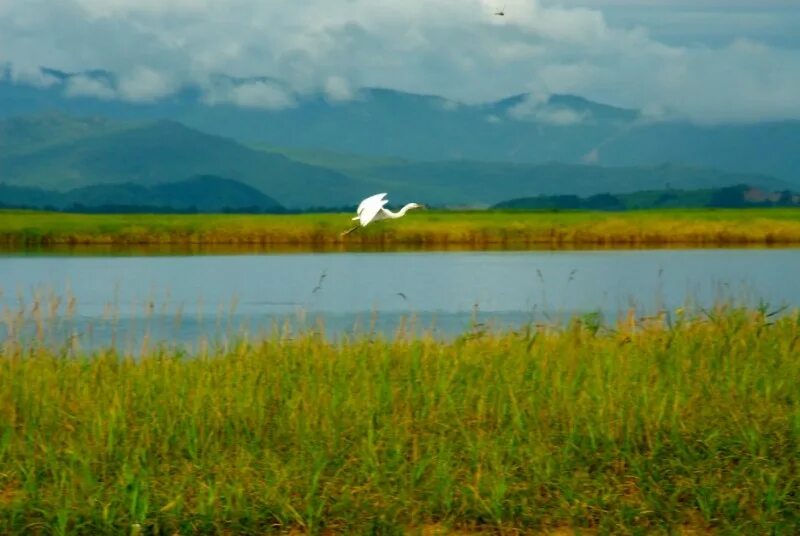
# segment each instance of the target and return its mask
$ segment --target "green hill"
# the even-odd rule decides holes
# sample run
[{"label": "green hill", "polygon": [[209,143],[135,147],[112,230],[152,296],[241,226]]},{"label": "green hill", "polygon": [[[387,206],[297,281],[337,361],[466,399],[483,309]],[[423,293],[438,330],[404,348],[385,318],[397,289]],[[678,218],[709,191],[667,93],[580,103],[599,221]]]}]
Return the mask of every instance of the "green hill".
[{"label": "green hill", "polygon": [[35,208],[40,209],[44,208],[51,209],[61,208],[63,194],[56,192],[34,187],[15,186],[6,184],[0,182],[0,208]]},{"label": "green hill", "polygon": [[586,197],[574,195],[540,196],[514,199],[495,204],[492,209],[517,209],[526,210],[537,209],[558,210],[562,209],[607,210],[617,211],[622,210],[672,208],[747,208],[800,206],[800,196],[787,190],[779,192],[766,191],[746,185],[737,185],[720,188],[689,190],[672,189],[643,191],[615,195],[604,193]]},{"label": "green hill", "polygon": [[264,150],[286,155],[307,163],[318,163],[322,162],[342,172],[366,181],[370,181],[399,198],[418,199],[430,204],[453,205],[476,205],[485,206],[513,198],[546,195],[579,195],[584,196],[608,192],[623,193],[669,188],[689,190],[747,184],[771,190],[779,190],[788,187],[785,182],[760,174],[730,173],[708,168],[664,164],[657,166],[615,167],[557,164],[524,164],[468,161],[414,162],[388,158],[362,157],[357,155],[307,150],[264,148]]},{"label": "green hill", "polygon": [[[48,74],[61,82],[43,89],[0,80],[0,118],[52,110],[74,114],[140,121],[166,118],[211,134],[230,137],[241,142],[286,147],[430,161],[461,159],[541,164],[553,161],[574,164],[586,162],[614,167],[649,167],[669,162],[690,167],[704,167],[767,175],[800,185],[800,120],[731,124],[702,125],[680,120],[656,120],[644,117],[637,111],[594,102],[574,95],[552,95],[542,100],[525,93],[489,103],[463,104],[433,95],[420,95],[379,88],[360,89],[349,102],[330,102],[322,95],[293,95],[295,106],[273,110],[205,102],[201,87],[186,87],[174,95],[148,103],[69,97],[64,94],[65,83],[74,75],[50,70]],[[113,81],[113,73],[91,72],[80,75]],[[232,86],[256,82],[262,79],[227,79]]]},{"label": "green hill", "polygon": [[[765,175],[729,173],[707,168],[673,165],[626,167],[605,167],[593,165],[533,164],[463,160],[424,162],[323,151],[248,147],[227,138],[206,134],[172,121],[130,123],[52,115],[0,120],[0,184],[64,192],[80,188],[80,199],[102,199],[104,204],[117,197],[126,204],[143,194],[134,187],[152,187],[205,175],[219,176],[246,185],[290,209],[351,206],[367,195],[387,191],[393,204],[414,201],[443,206],[488,206],[509,199],[542,195],[620,193],[667,188],[697,189],[746,184],[772,190],[788,188],[784,182]],[[228,191],[219,182],[198,187],[210,191]],[[29,190],[25,195],[38,196]]]},{"label": "green hill", "polygon": [[422,195],[421,186],[427,194],[429,203],[471,204],[481,199],[490,204],[514,197],[563,194],[588,195],[603,193],[624,193],[669,187],[691,189],[719,187],[742,183],[772,189],[784,188],[785,183],[764,175],[727,173],[718,170],[671,165],[651,167],[608,167],[558,164],[526,165],[460,161],[454,162],[415,163],[369,169],[369,173],[395,185],[398,191],[413,197]]},{"label": "green hill", "polygon": [[251,187],[236,181],[208,175],[204,175],[182,181],[148,186],[131,183],[100,184],[78,188],[64,192],[47,191],[37,188],[11,186],[0,184],[0,206],[10,207],[41,208],[49,207],[64,210],[74,210],[108,209],[112,211],[153,209],[208,212],[237,211],[262,212],[280,212],[284,210],[282,206],[270,197]]},{"label": "green hill", "polygon": [[15,155],[23,155],[86,138],[97,138],[120,132],[134,126],[135,124],[116,121],[100,117],[72,117],[56,113],[46,113],[27,116],[13,117],[0,121],[0,147],[2,151],[0,157],[6,158]]},{"label": "green hill", "polygon": [[125,183],[152,185],[180,180],[197,175],[216,175],[239,181],[275,198],[283,205],[291,207],[326,204],[349,204],[355,193],[367,195],[369,190],[360,189],[358,182],[334,170],[300,163],[279,155],[251,149],[226,138],[205,134],[171,121],[162,121],[140,125],[123,125],[80,132],[87,120],[63,116],[49,123],[53,131],[71,133],[44,144],[19,142],[21,135],[14,135],[12,131],[23,132],[29,124],[42,125],[40,118],[0,120],[0,129],[7,133],[0,141],[0,181],[10,185],[32,186],[61,191],[98,184]]}]

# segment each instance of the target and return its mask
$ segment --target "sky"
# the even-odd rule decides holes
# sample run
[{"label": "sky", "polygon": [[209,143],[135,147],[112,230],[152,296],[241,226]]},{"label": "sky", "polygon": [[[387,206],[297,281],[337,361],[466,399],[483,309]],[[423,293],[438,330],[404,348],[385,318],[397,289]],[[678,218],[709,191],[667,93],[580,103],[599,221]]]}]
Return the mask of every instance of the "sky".
[{"label": "sky", "polygon": [[[187,85],[200,86],[207,103],[231,102],[237,105],[277,109],[296,105],[296,94],[323,92],[333,103],[358,98],[359,87],[381,87],[440,96],[467,103],[486,102],[526,91],[540,97],[556,93],[575,94],[604,103],[643,110],[652,117],[676,117],[709,123],[800,118],[800,0],[303,0],[7,0],[0,0],[0,64],[7,66],[5,75],[17,84],[52,86],[58,82],[40,71],[41,66],[77,73],[99,68],[116,74],[115,82],[86,76],[73,77],[62,89],[65,95],[141,101],[160,99]],[[498,8],[504,8],[504,17],[493,15]],[[232,84],[228,77],[247,79]]]}]

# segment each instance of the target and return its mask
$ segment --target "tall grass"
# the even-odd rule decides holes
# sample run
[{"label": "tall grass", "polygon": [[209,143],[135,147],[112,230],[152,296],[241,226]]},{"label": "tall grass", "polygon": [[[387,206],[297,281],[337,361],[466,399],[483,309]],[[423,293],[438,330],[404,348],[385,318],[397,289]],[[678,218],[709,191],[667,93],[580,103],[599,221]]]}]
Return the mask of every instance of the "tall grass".
[{"label": "tall grass", "polygon": [[122,359],[111,349],[71,358],[50,349],[5,340],[0,361],[0,533],[201,533],[256,534],[294,530],[310,533],[392,533],[458,529],[466,532],[562,529],[586,529],[609,533],[669,533],[684,530],[787,534],[800,532],[800,312],[776,318],[765,311],[719,308],[698,319],[678,314],[642,322],[631,319],[605,329],[590,316],[561,328],[535,328],[502,334],[470,332],[452,341],[358,338],[333,342],[318,334],[250,341],[245,337],[225,348],[208,348],[190,359],[176,350],[153,350],[138,360]]},{"label": "tall grass", "polygon": [[349,214],[259,215],[93,215],[16,211],[0,211],[0,245],[10,246],[104,244],[108,245],[153,244],[229,244],[271,246],[299,245],[325,247],[416,245],[441,248],[456,245],[481,248],[510,245],[555,247],[574,246],[612,246],[778,244],[800,244],[800,209],[699,210],[654,210],[619,213],[597,212],[452,212],[418,211],[400,220],[376,223],[342,238],[339,234],[351,225]]}]

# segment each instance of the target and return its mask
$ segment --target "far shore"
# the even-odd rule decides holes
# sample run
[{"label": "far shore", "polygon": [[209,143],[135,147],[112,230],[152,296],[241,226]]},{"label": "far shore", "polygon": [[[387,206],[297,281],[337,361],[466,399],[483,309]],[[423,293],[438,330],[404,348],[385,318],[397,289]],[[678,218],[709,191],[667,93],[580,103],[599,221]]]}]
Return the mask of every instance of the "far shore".
[{"label": "far shore", "polygon": [[262,248],[354,249],[409,248],[459,249],[630,247],[668,247],[787,246],[800,245],[800,209],[680,209],[619,212],[563,211],[422,211],[410,214],[401,220],[378,222],[345,236],[340,234],[350,226],[352,214],[253,215],[229,214],[83,214],[11,210],[0,210],[0,247],[9,248],[72,246],[250,246]]}]

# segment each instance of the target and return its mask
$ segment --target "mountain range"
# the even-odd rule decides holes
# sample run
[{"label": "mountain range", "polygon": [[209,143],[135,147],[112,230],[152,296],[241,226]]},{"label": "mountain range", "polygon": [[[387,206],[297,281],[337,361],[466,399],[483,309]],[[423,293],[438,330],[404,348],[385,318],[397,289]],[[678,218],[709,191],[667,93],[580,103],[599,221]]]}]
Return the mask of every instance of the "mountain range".
[{"label": "mountain range", "polygon": [[[158,185],[173,184],[204,176],[215,176],[217,183],[205,182],[207,188],[223,188],[228,193],[234,181],[240,193],[245,187],[266,197],[253,204],[265,209],[272,203],[290,209],[351,206],[372,193],[387,191],[395,202],[411,200],[439,206],[488,206],[508,199],[541,195],[619,193],[662,188],[710,188],[743,183],[771,190],[787,189],[787,182],[766,175],[725,172],[713,169],[669,164],[654,166],[620,167],[555,163],[532,164],[460,160],[425,162],[383,157],[367,157],[327,151],[276,148],[260,145],[246,145],[229,138],[208,134],[169,120],[124,122],[105,118],[74,117],[57,113],[0,119],[0,183],[8,187],[31,188],[71,194],[60,198],[57,204],[113,204],[108,192],[117,192],[121,199],[156,199],[171,203],[175,202]],[[220,193],[219,203],[202,206],[236,208],[251,206],[240,196],[233,205]],[[151,189],[149,194],[133,192],[134,187]],[[181,203],[167,206],[193,206]]]},{"label": "mountain range", "polygon": [[133,183],[117,183],[92,185],[61,192],[34,187],[12,186],[0,183],[0,207],[19,208],[44,208],[48,209],[88,211],[104,209],[115,212],[136,212],[160,210],[186,212],[281,212],[285,209],[272,198],[255,189],[237,181],[209,175],[204,175],[172,183],[165,183],[149,186]]},{"label": "mountain range", "polygon": [[[322,94],[296,94],[284,87],[287,95],[280,107],[255,100],[234,103],[229,99],[210,98],[203,88],[189,86],[163,99],[147,102],[128,102],[101,95],[67,94],[70,82],[77,77],[114,89],[114,75],[104,71],[66,73],[50,69],[45,72],[52,84],[42,87],[19,85],[0,75],[0,114],[3,118],[53,110],[79,116],[102,117],[125,121],[170,120],[208,134],[230,138],[243,143],[374,156],[389,156],[407,160],[426,161],[458,160],[542,164],[553,162],[622,167],[670,164],[767,175],[792,183],[800,183],[800,121],[793,120],[752,123],[701,125],[677,119],[656,119],[638,111],[596,103],[577,96],[520,94],[490,103],[463,104],[439,96],[417,95],[388,89],[368,88],[357,91],[347,100],[333,100]],[[279,82],[265,78],[238,79],[221,77],[221,84],[229,90]]]}]

